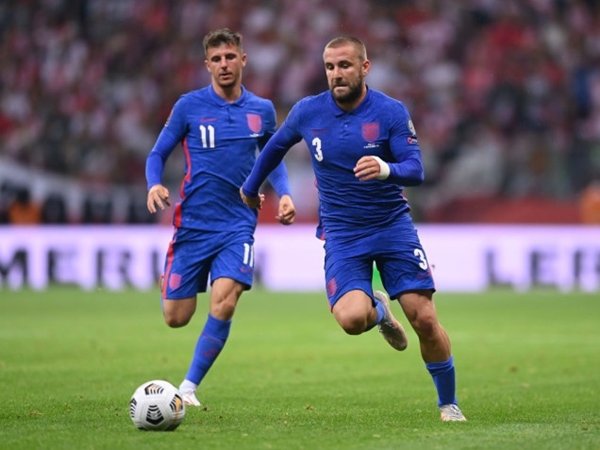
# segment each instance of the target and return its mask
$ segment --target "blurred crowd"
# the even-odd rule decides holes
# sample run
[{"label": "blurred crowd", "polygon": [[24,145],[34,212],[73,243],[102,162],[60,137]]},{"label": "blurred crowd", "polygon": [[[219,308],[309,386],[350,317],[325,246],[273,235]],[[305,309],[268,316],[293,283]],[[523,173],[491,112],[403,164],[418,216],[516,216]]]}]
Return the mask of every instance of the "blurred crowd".
[{"label": "blurred crowd", "polygon": [[[281,121],[298,98],[326,89],[321,57],[323,45],[336,34],[355,34],[365,41],[372,66],[367,83],[405,102],[416,126],[426,168],[426,185],[407,191],[417,221],[502,221],[518,205],[541,220],[573,222],[597,218],[600,174],[600,0],[463,0],[454,2],[439,0],[272,0],[3,0],[0,4],[0,161],[0,222],[151,222],[145,210],[144,160],[179,94],[209,83],[203,60],[202,38],[207,31],[224,25],[242,33],[249,61],[244,74],[244,84],[257,94],[274,100]],[[286,159],[301,220],[315,219],[317,199],[307,151],[291,151]],[[176,190],[182,172],[181,152],[175,152],[164,178]],[[10,215],[23,201],[34,213]],[[28,175],[17,177],[7,164],[23,167]]]}]

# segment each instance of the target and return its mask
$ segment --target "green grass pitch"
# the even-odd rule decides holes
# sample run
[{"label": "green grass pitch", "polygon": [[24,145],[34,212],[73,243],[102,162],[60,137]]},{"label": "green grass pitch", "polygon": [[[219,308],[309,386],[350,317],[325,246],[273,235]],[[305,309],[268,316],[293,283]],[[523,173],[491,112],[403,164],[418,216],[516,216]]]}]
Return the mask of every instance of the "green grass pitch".
[{"label": "green grass pitch", "polygon": [[[128,401],[135,388],[144,381],[161,377],[177,385],[187,369],[189,358],[206,314],[206,297],[200,297],[196,316],[186,328],[170,329],[162,322],[157,292],[89,292],[57,288],[44,292],[0,292],[0,449],[441,449],[520,449],[600,449],[600,294],[587,294],[490,292],[483,294],[439,294],[435,297],[439,314],[453,341],[460,404],[469,421],[465,423],[441,423],[437,413],[433,384],[420,358],[416,337],[411,330],[408,350],[400,354],[389,347],[376,330],[360,336],[346,336],[330,314],[323,294],[276,293],[254,290],[244,295],[238,308],[228,344],[204,382],[199,395],[206,408],[188,408],[184,422],[175,432],[145,432],[136,430],[128,417]],[[393,310],[400,316],[400,306],[393,304]]]}]

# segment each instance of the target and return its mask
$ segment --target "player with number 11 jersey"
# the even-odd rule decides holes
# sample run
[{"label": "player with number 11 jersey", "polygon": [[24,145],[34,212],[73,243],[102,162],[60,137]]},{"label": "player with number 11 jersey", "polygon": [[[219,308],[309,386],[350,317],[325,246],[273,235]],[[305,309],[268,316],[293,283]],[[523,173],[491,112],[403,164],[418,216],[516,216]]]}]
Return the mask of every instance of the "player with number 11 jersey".
[{"label": "player with number 11 jersey", "polygon": [[[276,126],[275,111],[271,101],[257,96],[242,87],[242,95],[232,104],[216,94],[213,87],[209,86],[184,94],[176,103],[147,161],[147,178],[148,188],[159,183],[165,161],[176,146],[181,142],[185,157],[184,175],[180,188],[180,202],[176,205],[173,221],[174,226],[201,230],[220,231],[247,229],[253,232],[256,225],[256,211],[246,207],[239,198],[238,189],[253,166],[258,151],[273,134]],[[288,193],[286,167],[280,164],[269,179],[280,196]]]},{"label": "player with number 11 jersey", "polygon": [[[146,161],[147,192],[147,207],[152,214],[169,204],[169,190],[160,183],[165,162],[173,150],[181,143],[185,158],[184,174],[173,216],[175,231],[168,248],[161,290],[162,312],[166,323],[173,328],[187,325],[196,311],[197,293],[206,292],[211,283],[209,313],[195,347],[189,369],[179,388],[185,403],[191,406],[200,406],[196,391],[227,341],[235,309],[243,291],[250,289],[253,282],[254,263],[253,250],[257,213],[244,205],[239,196],[239,187],[252,168],[258,152],[275,131],[275,112],[272,102],[247,91],[242,84],[242,73],[247,61],[240,34],[228,29],[218,29],[207,34],[203,41],[206,68],[212,76],[210,85],[183,95],[179,98]],[[286,170],[282,162],[269,178],[279,198],[277,219],[283,224],[291,224],[295,217],[295,208],[290,195]]]}]

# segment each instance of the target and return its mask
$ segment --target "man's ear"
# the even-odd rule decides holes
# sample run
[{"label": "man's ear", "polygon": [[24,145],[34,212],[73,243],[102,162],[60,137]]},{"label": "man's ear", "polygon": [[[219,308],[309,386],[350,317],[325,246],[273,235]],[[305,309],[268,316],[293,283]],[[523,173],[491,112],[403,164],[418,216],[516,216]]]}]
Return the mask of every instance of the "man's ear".
[{"label": "man's ear", "polygon": [[370,62],[369,60],[365,60],[364,62],[363,60],[362,67],[363,75],[367,75],[369,71],[370,67]]}]

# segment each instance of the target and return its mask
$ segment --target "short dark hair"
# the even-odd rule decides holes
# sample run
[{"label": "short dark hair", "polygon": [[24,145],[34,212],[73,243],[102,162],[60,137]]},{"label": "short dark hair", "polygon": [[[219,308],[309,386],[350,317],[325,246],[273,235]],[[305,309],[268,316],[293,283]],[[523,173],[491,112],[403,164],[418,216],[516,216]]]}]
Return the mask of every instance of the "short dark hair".
[{"label": "short dark hair", "polygon": [[209,48],[217,47],[223,44],[228,44],[233,45],[237,47],[242,51],[242,37],[240,33],[234,32],[228,28],[221,28],[207,33],[203,40],[203,45],[206,56]]},{"label": "short dark hair", "polygon": [[358,51],[359,58],[363,61],[367,59],[367,53],[365,44],[358,38],[354,36],[346,35],[342,35],[332,39],[325,45],[325,49],[330,48],[335,48],[339,47],[343,45],[350,44],[354,46]]}]

